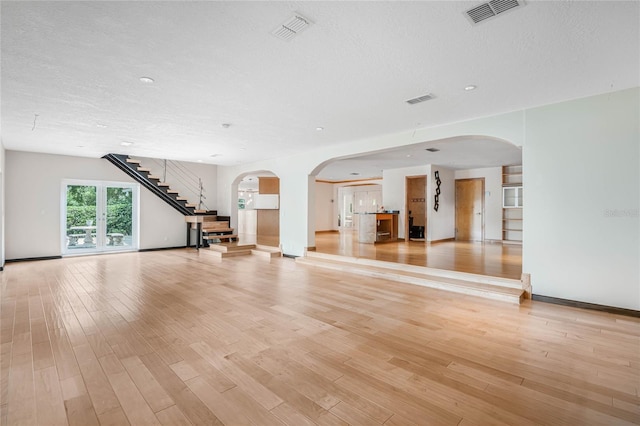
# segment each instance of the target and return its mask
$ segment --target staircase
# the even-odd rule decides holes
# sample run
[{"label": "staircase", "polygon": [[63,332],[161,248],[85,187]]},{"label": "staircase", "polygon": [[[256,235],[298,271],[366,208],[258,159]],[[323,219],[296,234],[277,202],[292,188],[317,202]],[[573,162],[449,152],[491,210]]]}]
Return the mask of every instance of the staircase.
[{"label": "staircase", "polygon": [[197,210],[195,204],[189,204],[187,198],[179,195],[178,191],[174,190],[166,183],[160,181],[160,177],[151,174],[151,170],[142,166],[140,160],[131,159],[129,156],[120,154],[106,154],[103,158],[109,161],[128,175],[155,194],[172,207],[185,216],[204,215],[215,215],[218,213],[213,210]]},{"label": "staircase", "polygon": [[521,303],[526,296],[522,282],[517,280],[423,267],[368,259],[327,254],[315,252],[308,252],[306,257],[296,257],[296,263],[377,278],[423,286],[437,289],[517,304]]}]

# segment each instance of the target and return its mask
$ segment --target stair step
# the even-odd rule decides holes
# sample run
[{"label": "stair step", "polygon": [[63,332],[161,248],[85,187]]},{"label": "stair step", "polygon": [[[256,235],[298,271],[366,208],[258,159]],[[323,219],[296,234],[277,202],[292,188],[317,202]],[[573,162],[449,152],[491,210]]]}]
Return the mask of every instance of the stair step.
[{"label": "stair step", "polygon": [[168,189],[166,192],[169,194],[177,194],[180,192],[176,190]]},{"label": "stair step", "polygon": [[127,161],[125,162],[132,164],[139,164],[142,162],[139,160],[137,160],[129,158],[125,160]]},{"label": "stair step", "polygon": [[176,200],[179,201],[186,201],[189,199],[186,197],[176,197]]},{"label": "stair step", "polygon": [[185,207],[190,208],[194,208],[198,205],[195,204],[191,204],[187,203],[186,202]]},{"label": "stair step", "polygon": [[222,235],[211,235],[203,236],[203,240],[215,240],[217,239],[223,241],[227,240],[225,241],[237,240],[238,236],[234,234],[226,234]]},{"label": "stair step", "polygon": [[160,180],[160,177],[152,175],[148,175],[147,178],[149,179],[156,180]]},{"label": "stair step", "polygon": [[202,232],[205,233],[221,233],[219,234],[228,233],[232,233],[234,230],[234,228],[215,228],[217,227],[212,228],[204,227],[209,225],[209,223],[205,222],[204,221]]},{"label": "stair step", "polygon": [[151,169],[143,167],[137,167],[137,171],[142,172],[150,172],[151,170]]},{"label": "stair step", "polygon": [[209,248],[209,250],[217,252],[222,252],[224,253],[242,251],[240,252],[248,251],[248,254],[250,254],[252,249],[256,248],[255,244],[241,244],[237,242],[232,242],[228,243],[223,243],[211,245]]},{"label": "stair step", "polygon": [[159,182],[158,184],[157,182],[157,186],[162,187],[167,187],[171,186],[167,183],[163,182]]},{"label": "stair step", "polygon": [[256,247],[256,248],[251,250],[252,255],[254,255],[265,258],[269,258],[270,259],[276,257],[281,257],[282,255],[280,249],[273,247],[275,248],[260,246]]},{"label": "stair step", "polygon": [[251,255],[251,251],[250,249],[248,250],[239,250],[235,251],[225,252],[212,251],[212,255],[216,257],[222,258],[233,257],[238,256]]},{"label": "stair step", "polygon": [[[469,295],[519,304],[524,299],[524,292],[519,281],[493,277],[447,271],[424,267],[364,259],[336,256],[330,258],[323,256],[318,256],[309,252],[307,257],[300,257],[296,259],[296,263],[366,276],[422,286]],[[515,288],[517,284],[520,288]]]}]

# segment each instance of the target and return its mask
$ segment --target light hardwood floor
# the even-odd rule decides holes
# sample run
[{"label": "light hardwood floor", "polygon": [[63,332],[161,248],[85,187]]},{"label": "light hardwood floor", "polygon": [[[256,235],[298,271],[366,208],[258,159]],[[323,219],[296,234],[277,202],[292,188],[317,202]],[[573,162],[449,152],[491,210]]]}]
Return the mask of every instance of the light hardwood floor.
[{"label": "light hardwood floor", "polygon": [[310,425],[315,424],[392,425],[437,424],[460,425],[511,424],[610,425],[640,423],[640,323],[638,319],[529,301],[518,307],[424,288],[306,267],[284,257],[269,262],[253,256],[216,260],[207,250],[180,250],[105,255],[7,264],[1,275],[0,425],[141,425],[145,424]]},{"label": "light hardwood floor", "polygon": [[362,244],[357,242],[357,233],[348,231],[327,233],[316,233],[316,252],[371,259],[471,273],[515,279],[520,279],[522,272],[522,245],[504,245],[500,243],[490,243],[449,241],[436,243],[429,245],[424,242],[408,241],[402,241],[377,244]]}]

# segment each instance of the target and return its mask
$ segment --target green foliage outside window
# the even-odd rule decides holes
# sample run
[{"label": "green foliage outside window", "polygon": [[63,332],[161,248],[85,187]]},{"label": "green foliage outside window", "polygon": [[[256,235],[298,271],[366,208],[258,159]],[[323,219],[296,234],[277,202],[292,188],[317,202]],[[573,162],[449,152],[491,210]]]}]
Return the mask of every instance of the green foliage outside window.
[{"label": "green foliage outside window", "polygon": [[[125,235],[132,235],[132,192],[130,188],[125,188],[107,187],[107,209],[106,213],[107,225],[107,233],[121,233]],[[74,226],[83,226],[89,223],[96,225],[96,187],[92,186],[67,186],[67,228]],[[72,233],[76,233],[79,231],[68,231]]]}]

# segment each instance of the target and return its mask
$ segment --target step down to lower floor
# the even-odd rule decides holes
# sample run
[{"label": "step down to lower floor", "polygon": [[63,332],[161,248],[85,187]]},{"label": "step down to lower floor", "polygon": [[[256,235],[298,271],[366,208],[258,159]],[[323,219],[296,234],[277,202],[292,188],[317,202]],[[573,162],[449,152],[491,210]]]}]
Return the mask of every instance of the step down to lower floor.
[{"label": "step down to lower floor", "polygon": [[241,244],[237,242],[230,242],[228,243],[224,243],[214,244],[210,245],[208,249],[215,255],[222,258],[236,256],[248,255],[252,254],[252,250],[256,248],[255,244]]},{"label": "step down to lower floor", "polygon": [[316,252],[308,252],[306,257],[300,257],[296,259],[296,263],[366,276],[422,286],[469,295],[518,304],[526,297],[521,281],[517,280],[452,271],[367,259],[325,254]]},{"label": "step down to lower floor", "polygon": [[250,251],[254,255],[263,258],[267,258],[269,259],[283,256],[279,248],[275,247],[265,246],[259,245],[255,248]]}]

